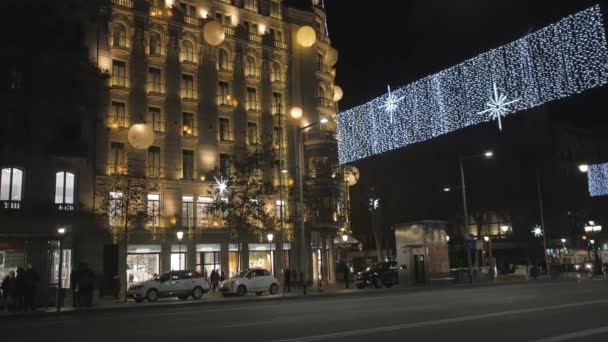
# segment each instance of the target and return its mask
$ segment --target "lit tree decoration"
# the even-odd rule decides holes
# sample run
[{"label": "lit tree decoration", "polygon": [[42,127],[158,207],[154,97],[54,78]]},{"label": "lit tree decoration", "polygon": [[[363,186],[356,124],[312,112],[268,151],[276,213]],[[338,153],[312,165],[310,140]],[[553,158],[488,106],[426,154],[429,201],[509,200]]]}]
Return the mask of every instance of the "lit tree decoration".
[{"label": "lit tree decoration", "polygon": [[597,164],[589,166],[587,173],[588,177],[589,195],[593,197],[605,196],[608,195],[608,162],[603,164]]},{"label": "lit tree decoration", "polygon": [[538,225],[535,225],[531,231],[536,238],[541,237],[543,236],[543,232],[542,228]]},{"label": "lit tree decoration", "polygon": [[220,197],[224,195],[224,193],[229,193],[228,186],[227,187],[228,180],[225,180],[221,175],[219,180],[217,177],[214,177],[215,180],[217,185],[214,188],[218,190],[218,194]]},{"label": "lit tree decoration", "polygon": [[404,96],[398,98],[394,93],[391,93],[391,90],[390,85],[387,86],[388,90],[388,94],[386,99],[383,105],[379,107],[382,108],[389,114],[389,121],[392,125],[393,121],[393,114],[396,109],[397,109],[399,102],[400,102],[406,97]]},{"label": "lit tree decoration", "polygon": [[[337,116],[338,130],[339,162],[344,164],[437,137],[462,128],[497,119],[501,128],[503,117],[579,93],[608,83],[608,47],[600,6],[594,6],[530,34],[516,41],[484,53],[462,63],[429,76],[341,113]],[[490,94],[496,82],[495,97]],[[391,120],[386,120],[387,111]],[[494,110],[494,115],[486,115]],[[492,101],[488,102],[489,94]]]},{"label": "lit tree decoration", "polygon": [[502,131],[501,117],[506,116],[510,111],[508,106],[515,103],[519,101],[519,99],[508,101],[506,95],[502,94],[499,94],[496,82],[493,82],[493,96],[490,100],[486,105],[489,109],[482,111],[477,114],[483,114],[488,113],[491,118],[498,121],[499,130]]}]

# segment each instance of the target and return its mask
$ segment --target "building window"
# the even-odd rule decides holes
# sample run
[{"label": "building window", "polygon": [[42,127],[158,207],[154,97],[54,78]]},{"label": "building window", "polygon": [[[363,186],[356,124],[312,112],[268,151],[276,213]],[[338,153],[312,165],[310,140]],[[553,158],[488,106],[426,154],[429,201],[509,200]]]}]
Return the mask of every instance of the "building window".
[{"label": "building window", "polygon": [[112,60],[112,85],[115,86],[126,87],[127,80],[126,75],[126,63],[123,61],[116,60]]},{"label": "building window", "polygon": [[281,18],[281,16],[280,3],[277,1],[272,1],[271,4],[271,16],[277,18]]},{"label": "building window", "polygon": [[194,117],[192,113],[188,113],[184,112],[183,114],[182,131],[183,136],[191,136],[193,135],[194,127]]},{"label": "building window", "polygon": [[223,16],[223,25],[226,26],[232,26],[232,16],[228,15],[224,15],[226,16]]},{"label": "building window", "polygon": [[273,145],[277,148],[278,148],[279,138],[279,128],[278,126],[274,126],[273,129]]},{"label": "building window", "polygon": [[126,167],[124,157],[124,144],[117,142],[112,142],[111,145],[109,160],[110,160],[109,170],[111,175],[122,174],[126,173]]},{"label": "building window", "polygon": [[228,175],[229,167],[229,162],[230,158],[228,154],[220,154],[220,174],[226,176]]},{"label": "building window", "polygon": [[282,95],[281,93],[273,92],[273,96],[272,109],[273,114],[278,114],[282,113]]},{"label": "building window", "polygon": [[74,199],[75,177],[74,173],[62,171],[56,173],[55,203],[57,207],[57,209],[62,210],[70,211],[74,210]]},{"label": "building window", "polygon": [[194,78],[192,75],[184,74],[182,76],[181,86],[182,94],[182,98],[193,99],[195,98],[194,93]]},{"label": "building window", "polygon": [[250,110],[256,110],[258,109],[257,100],[257,92],[256,88],[248,87],[247,88],[247,109]]},{"label": "building window", "polygon": [[256,63],[254,57],[250,56],[247,56],[246,61],[245,69],[246,75],[247,76],[253,77],[256,76]]},{"label": "building window", "polygon": [[193,62],[195,61],[194,52],[194,48],[192,42],[188,41],[189,40],[185,40],[183,41],[182,60],[186,61]]},{"label": "building window", "polygon": [[282,81],[281,68],[281,67],[279,63],[275,61],[275,62],[272,63],[271,72],[271,81],[274,82],[278,82]]},{"label": "building window", "polygon": [[123,192],[109,192],[109,203],[108,212],[109,222],[110,226],[117,226],[122,224],[123,218],[123,205],[124,207],[123,198]]},{"label": "building window", "polygon": [[118,23],[113,25],[113,46],[127,47],[126,40],[126,29],[124,25]]},{"label": "building window", "polygon": [[148,150],[148,177],[156,178],[161,177],[161,166],[160,151],[160,147],[155,146],[151,146]]},{"label": "building window", "polygon": [[248,122],[247,134],[248,142],[251,145],[257,145],[258,143],[258,128],[257,123],[252,122]]},{"label": "building window", "polygon": [[183,196],[182,199],[182,227],[185,228],[190,228],[194,227],[194,205],[193,196]]},{"label": "building window", "polygon": [[149,107],[149,111],[151,119],[153,130],[155,132],[162,132],[162,121],[160,108],[156,107]]},{"label": "building window", "polygon": [[217,95],[218,105],[229,105],[230,103],[229,86],[228,82],[220,81],[218,84],[218,91]]},{"label": "building window", "polygon": [[148,79],[149,91],[152,92],[160,93],[162,92],[161,83],[161,70],[157,68],[150,67],[148,73]]},{"label": "building window", "polygon": [[20,205],[22,197],[23,173],[22,169],[12,168],[3,168],[0,177],[0,201],[2,204],[2,208],[7,209],[20,209]]},{"label": "building window", "polygon": [[324,66],[323,59],[323,55],[318,53],[317,56],[317,70],[320,71],[324,71],[325,67]]},{"label": "building window", "polygon": [[171,256],[171,271],[178,271],[185,270],[186,264],[186,258],[187,246],[180,243],[177,245],[172,245],[171,247],[172,251]]},{"label": "building window", "polygon": [[213,198],[209,197],[198,197],[196,205],[196,215],[197,219],[196,226],[199,227],[203,227],[211,225],[211,221],[213,216],[208,213],[208,208],[209,204],[213,202]]},{"label": "building window", "polygon": [[147,207],[148,211],[149,221],[147,222],[148,226],[155,227],[160,227],[160,194],[147,194]]},{"label": "building window", "polygon": [[230,124],[230,120],[226,118],[220,118],[219,121],[219,129],[220,141],[227,142],[233,141],[232,140],[232,134]]},{"label": "building window", "polygon": [[154,32],[150,34],[149,47],[149,53],[152,55],[160,55],[161,53],[161,39],[159,34]]},{"label": "building window", "polygon": [[228,52],[224,49],[219,49],[218,56],[218,69],[221,70],[229,70],[229,59]]},{"label": "building window", "polygon": [[112,101],[110,117],[110,123],[111,127],[126,127],[125,116],[125,103],[122,102]]},{"label": "building window", "polygon": [[183,173],[182,178],[190,180],[193,179],[194,175],[194,164],[193,151],[191,150],[183,150]]},{"label": "building window", "polygon": [[207,252],[201,252],[197,253],[196,264],[197,262],[197,271],[201,272],[208,277],[215,270],[221,270],[220,255],[220,251],[211,251]]},{"label": "building window", "polygon": [[256,0],[245,0],[245,9],[257,12],[257,5]]}]

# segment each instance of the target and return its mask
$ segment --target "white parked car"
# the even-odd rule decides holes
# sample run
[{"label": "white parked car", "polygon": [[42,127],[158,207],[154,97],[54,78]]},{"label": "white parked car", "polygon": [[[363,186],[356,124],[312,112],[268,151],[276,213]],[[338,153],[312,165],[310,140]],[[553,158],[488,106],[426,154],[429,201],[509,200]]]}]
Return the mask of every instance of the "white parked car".
[{"label": "white parked car", "polygon": [[173,271],[165,273],[143,282],[130,286],[127,293],[128,298],[133,298],[137,302],[143,302],[145,299],[152,303],[161,297],[177,297],[184,300],[191,296],[195,299],[200,299],[204,294],[210,290],[210,286],[208,281],[201,273],[194,271]]},{"label": "white parked car", "polygon": [[245,295],[247,293],[254,293],[258,295],[268,292],[273,295],[278,293],[279,289],[279,282],[269,271],[259,268],[255,268],[242,271],[235,276],[222,282],[220,289],[223,295],[235,294],[241,296]]}]

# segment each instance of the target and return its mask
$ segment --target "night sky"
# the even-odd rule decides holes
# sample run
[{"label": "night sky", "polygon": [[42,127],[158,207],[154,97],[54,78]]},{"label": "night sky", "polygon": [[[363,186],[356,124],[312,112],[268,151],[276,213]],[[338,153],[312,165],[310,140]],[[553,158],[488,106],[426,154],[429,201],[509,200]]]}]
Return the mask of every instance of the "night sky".
[{"label": "night sky", "polygon": [[[535,171],[538,167],[543,193],[548,240],[577,235],[578,223],[585,219],[606,220],[606,203],[588,198],[586,176],[576,172],[576,164],[584,161],[592,163],[608,161],[607,105],[608,88],[604,86],[567,99],[553,102],[531,110],[513,115],[503,121],[504,131],[500,134],[492,121],[354,163],[361,171],[361,180],[351,190],[352,229],[355,237],[364,242],[367,248],[373,248],[368,200],[373,186],[381,199],[380,223],[384,230],[387,247],[392,248],[391,224],[425,219],[449,221],[448,233],[458,235],[462,218],[462,203],[458,191],[447,194],[442,191],[445,186],[459,185],[458,156],[480,153],[487,148],[496,151],[493,160],[473,160],[465,164],[469,211],[492,210],[506,213],[504,220],[512,224],[518,239],[525,242],[529,234],[529,227],[539,223],[539,208]],[[509,1],[481,0],[389,0],[363,1],[325,0],[330,37],[340,56],[337,66],[337,84],[343,88],[345,94],[339,108],[344,111],[385,93],[388,83],[394,89],[464,61],[481,53],[508,43],[578,11],[600,3],[605,17],[608,10],[608,0],[513,0]],[[568,212],[576,212],[577,218],[568,217]]]}]

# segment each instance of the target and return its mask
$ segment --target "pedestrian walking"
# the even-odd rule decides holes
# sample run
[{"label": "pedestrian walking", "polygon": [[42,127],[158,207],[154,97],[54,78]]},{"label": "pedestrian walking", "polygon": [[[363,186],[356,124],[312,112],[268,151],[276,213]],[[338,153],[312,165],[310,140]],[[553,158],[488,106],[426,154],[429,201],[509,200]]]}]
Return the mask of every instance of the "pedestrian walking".
[{"label": "pedestrian walking", "polygon": [[348,266],[346,265],[345,264],[344,271],[344,275],[345,287],[348,288],[349,288],[349,275],[350,271]]},{"label": "pedestrian walking", "polygon": [[291,273],[290,272],[289,268],[286,268],[285,272],[284,273],[284,292],[290,292]]},{"label": "pedestrian walking", "polygon": [[215,292],[217,292],[218,282],[218,271],[214,269],[211,274],[210,278],[211,278],[212,291]]},{"label": "pedestrian walking", "polygon": [[79,275],[80,265],[76,265],[78,266],[72,270],[70,274],[70,287],[72,294],[73,301],[72,302],[72,306],[75,308],[79,306],[80,304],[80,296],[79,289],[80,291],[79,280]]},{"label": "pedestrian walking", "polygon": [[25,295],[26,291],[25,278],[25,269],[21,267],[17,267],[16,282],[16,310],[20,311],[25,309]]},{"label": "pedestrian walking", "polygon": [[220,282],[224,282],[226,278],[225,277],[225,272],[223,271],[221,271]]},{"label": "pedestrian walking", "polygon": [[81,301],[80,305],[86,307],[91,307],[92,305],[94,286],[95,288],[95,276],[92,270],[88,266],[88,264],[84,263],[81,264],[81,268],[79,276],[79,291],[81,295],[80,299]]},{"label": "pedestrian walking", "polygon": [[298,271],[294,270],[292,271],[291,272],[292,276],[292,280],[291,285],[295,288],[297,289],[298,287],[297,276],[297,272]]},{"label": "pedestrian walking", "polygon": [[35,302],[38,283],[40,279],[38,274],[33,268],[31,264],[27,264],[27,269],[24,273],[24,311],[35,310]]},{"label": "pedestrian walking", "polygon": [[17,311],[17,297],[18,297],[16,276],[14,271],[10,271],[8,276],[5,277],[2,283],[2,290],[5,304],[9,312],[13,312]]}]

